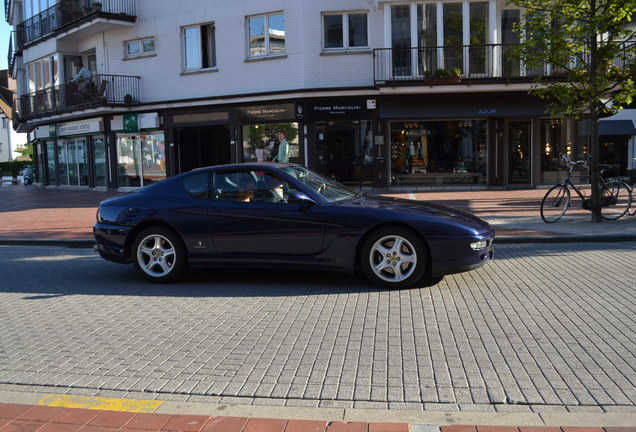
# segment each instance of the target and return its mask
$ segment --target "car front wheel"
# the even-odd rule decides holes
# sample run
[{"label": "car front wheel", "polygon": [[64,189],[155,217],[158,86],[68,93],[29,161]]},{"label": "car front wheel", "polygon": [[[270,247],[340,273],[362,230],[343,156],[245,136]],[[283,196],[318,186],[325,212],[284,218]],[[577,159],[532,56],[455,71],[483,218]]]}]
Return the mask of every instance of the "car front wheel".
[{"label": "car front wheel", "polygon": [[388,288],[406,288],[415,284],[424,274],[427,264],[427,255],[425,246],[422,240],[410,230],[399,227],[381,229],[367,238],[362,249],[361,262],[363,270],[368,279],[381,286]]},{"label": "car front wheel", "polygon": [[141,232],[136,238],[133,247],[133,263],[135,268],[143,277],[152,282],[161,283],[171,282],[179,278],[186,268],[186,251],[180,238],[173,232],[167,228],[159,227],[152,227]]}]

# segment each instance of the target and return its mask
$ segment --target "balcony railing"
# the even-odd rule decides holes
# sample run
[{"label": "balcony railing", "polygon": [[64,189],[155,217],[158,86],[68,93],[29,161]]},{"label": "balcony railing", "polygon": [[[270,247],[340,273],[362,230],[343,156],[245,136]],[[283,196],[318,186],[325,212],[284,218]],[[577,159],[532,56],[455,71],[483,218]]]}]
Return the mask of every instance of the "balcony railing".
[{"label": "balcony railing", "polygon": [[137,104],[141,102],[140,93],[140,76],[128,76],[100,74],[93,77],[91,81],[65,83],[60,85],[20,96],[18,117],[25,120],[73,111],[111,105],[124,105]]},{"label": "balcony railing", "polygon": [[[539,76],[563,76],[563,71],[549,65],[537,70],[526,69],[519,59],[513,55],[518,45],[496,44],[436,47],[401,49],[374,49],[374,81],[376,85],[411,84],[415,81],[431,85],[458,82],[469,83],[473,82],[506,81],[530,82]],[[446,70],[445,74],[451,75],[452,69],[458,69],[460,73],[460,79],[436,79],[440,69]]]},{"label": "balcony railing", "polygon": [[136,20],[135,0],[102,0],[98,1],[88,0],[64,0],[19,24],[16,29],[24,34],[23,44],[27,44],[52,35],[57,31],[62,30],[71,25],[76,24],[98,17],[114,18],[126,21],[132,21]]}]

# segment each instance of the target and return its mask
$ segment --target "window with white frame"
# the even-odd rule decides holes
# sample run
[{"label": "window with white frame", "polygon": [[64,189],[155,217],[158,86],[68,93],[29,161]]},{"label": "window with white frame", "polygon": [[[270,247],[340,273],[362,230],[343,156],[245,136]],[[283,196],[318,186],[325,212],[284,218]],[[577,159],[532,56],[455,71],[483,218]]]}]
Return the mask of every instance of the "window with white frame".
[{"label": "window with white frame", "polygon": [[39,90],[51,88],[59,84],[58,65],[58,54],[43,58],[27,64],[26,71],[27,69],[28,88],[29,92],[33,92]]},{"label": "window with white frame", "polygon": [[217,68],[216,58],[215,23],[207,23],[199,25],[186,27],[182,28],[182,32],[184,55],[184,72],[200,70]]},{"label": "window with white frame", "polygon": [[269,14],[247,17],[248,57],[252,57],[273,56],[285,53],[285,39],[286,39],[284,14],[281,12]]},{"label": "window with white frame", "polygon": [[147,56],[155,54],[155,40],[152,36],[151,38],[146,38],[129,41],[125,42],[125,58],[133,58]]},{"label": "window with white frame", "polygon": [[323,48],[326,50],[332,50],[355,49],[368,48],[368,14],[365,12],[341,12],[337,13],[323,13]]}]

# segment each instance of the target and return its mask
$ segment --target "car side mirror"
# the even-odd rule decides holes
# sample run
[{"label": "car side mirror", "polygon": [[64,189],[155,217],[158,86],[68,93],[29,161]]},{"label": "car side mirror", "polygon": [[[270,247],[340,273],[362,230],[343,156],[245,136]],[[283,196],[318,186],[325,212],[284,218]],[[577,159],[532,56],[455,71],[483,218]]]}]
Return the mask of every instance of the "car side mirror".
[{"label": "car side mirror", "polygon": [[300,205],[300,210],[305,210],[311,207],[317,203],[314,200],[303,193],[298,191],[290,191],[287,198],[288,203]]}]

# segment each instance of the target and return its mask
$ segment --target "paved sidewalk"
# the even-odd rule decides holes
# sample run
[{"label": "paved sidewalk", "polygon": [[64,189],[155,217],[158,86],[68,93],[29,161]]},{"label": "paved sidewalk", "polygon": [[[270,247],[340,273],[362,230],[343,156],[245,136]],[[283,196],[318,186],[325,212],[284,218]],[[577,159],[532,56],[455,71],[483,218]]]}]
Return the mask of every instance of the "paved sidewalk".
[{"label": "paved sidewalk", "polygon": [[[636,239],[636,216],[626,216],[616,221],[592,222],[590,213],[580,208],[580,200],[574,198],[573,206],[559,222],[548,225],[542,221],[539,213],[540,203],[545,193],[545,189],[523,189],[519,190],[447,191],[384,193],[386,195],[434,202],[465,210],[483,218],[495,226],[497,230],[496,243],[565,241],[623,241]],[[21,243],[37,241],[49,244],[62,243],[92,244],[92,226],[95,221],[95,213],[99,202],[122,194],[113,191],[103,192],[91,190],[48,189],[36,187],[11,186],[0,186],[0,241],[6,244],[12,242]]]}]

